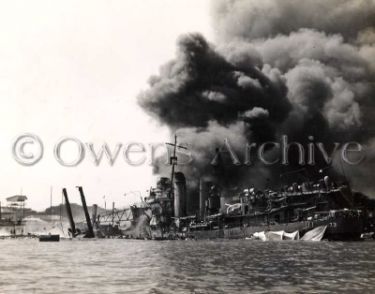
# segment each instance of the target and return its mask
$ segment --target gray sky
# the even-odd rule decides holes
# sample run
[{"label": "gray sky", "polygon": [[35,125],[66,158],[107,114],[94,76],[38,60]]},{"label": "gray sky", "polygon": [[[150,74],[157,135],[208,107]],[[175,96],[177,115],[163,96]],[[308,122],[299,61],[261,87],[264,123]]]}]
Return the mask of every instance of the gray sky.
[{"label": "gray sky", "polygon": [[[87,155],[78,167],[62,167],[53,157],[53,146],[62,136],[74,136],[84,142],[92,142],[99,147],[104,141],[114,148],[117,141],[124,144],[134,141],[145,143],[167,141],[167,130],[155,124],[136,104],[136,97],[140,90],[145,88],[148,77],[157,72],[160,65],[174,56],[176,39],[181,33],[200,32],[210,40],[211,34],[208,0],[114,1],[91,1],[3,1],[0,5],[0,159],[0,201],[21,191],[29,197],[28,206],[35,209],[42,209],[49,206],[49,190],[53,185],[54,205],[61,202],[61,187],[67,187],[72,202],[79,202],[78,192],[74,187],[82,184],[89,203],[104,204],[103,195],[108,203],[115,201],[119,207],[139,199],[135,195],[123,197],[125,192],[136,190],[144,191],[154,184],[155,179],[152,175],[151,166],[131,167],[120,157],[112,168],[104,160],[99,167],[95,166]],[[23,132],[30,132],[39,136],[44,144],[44,158],[33,167],[20,166],[12,157],[11,149],[13,140]]]}]

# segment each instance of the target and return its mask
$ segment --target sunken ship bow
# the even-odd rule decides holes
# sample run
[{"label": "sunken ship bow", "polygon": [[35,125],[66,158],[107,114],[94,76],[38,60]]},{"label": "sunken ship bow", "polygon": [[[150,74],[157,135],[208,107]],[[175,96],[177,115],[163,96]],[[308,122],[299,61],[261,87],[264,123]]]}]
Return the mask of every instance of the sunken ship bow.
[{"label": "sunken ship bow", "polygon": [[[212,182],[199,181],[199,199],[192,205],[191,192],[188,196],[186,188],[186,181],[183,173],[179,172],[174,175],[173,185],[170,178],[160,178],[156,188],[150,190],[149,196],[145,199],[152,211],[152,216],[150,222],[150,238],[155,239],[167,239],[190,238],[198,239],[219,238],[243,238],[252,237],[258,232],[282,231],[286,233],[298,232],[299,236],[303,237],[306,233],[319,227],[324,227],[324,239],[333,240],[358,240],[365,231],[373,211],[369,212],[367,207],[358,202],[358,198],[363,198],[362,194],[353,192],[347,182],[337,186],[327,175],[317,182],[306,181],[299,185],[295,183],[278,191],[270,190],[258,190],[253,187],[247,188],[237,192],[229,191]],[[195,213],[190,213],[196,208]]]}]

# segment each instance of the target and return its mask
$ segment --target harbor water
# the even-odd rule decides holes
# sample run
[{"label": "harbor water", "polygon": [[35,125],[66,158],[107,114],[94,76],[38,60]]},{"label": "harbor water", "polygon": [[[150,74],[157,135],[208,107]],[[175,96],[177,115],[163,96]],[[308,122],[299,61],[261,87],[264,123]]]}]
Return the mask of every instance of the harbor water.
[{"label": "harbor water", "polygon": [[39,243],[37,239],[15,240],[0,240],[0,293],[52,293],[56,294],[63,293],[284,293],[330,293],[334,292],[359,293],[373,293],[375,286],[375,242],[303,242],[299,241],[267,242],[246,240],[152,241],[112,239],[94,240],[64,240],[54,243]]}]

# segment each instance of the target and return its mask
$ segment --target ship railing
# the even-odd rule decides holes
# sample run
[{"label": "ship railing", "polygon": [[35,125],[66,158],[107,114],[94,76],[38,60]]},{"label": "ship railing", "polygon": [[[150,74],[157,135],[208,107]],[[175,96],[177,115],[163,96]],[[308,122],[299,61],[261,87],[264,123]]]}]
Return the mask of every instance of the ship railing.
[{"label": "ship railing", "polygon": [[216,213],[218,214],[209,215],[208,214],[207,219],[213,219],[221,217],[223,214],[221,213]]},{"label": "ship railing", "polygon": [[328,190],[324,189],[314,189],[316,190],[303,191],[285,192],[280,193],[283,195],[290,196],[311,195],[314,194],[327,194],[333,192],[337,192],[340,190],[338,189],[332,189]]}]

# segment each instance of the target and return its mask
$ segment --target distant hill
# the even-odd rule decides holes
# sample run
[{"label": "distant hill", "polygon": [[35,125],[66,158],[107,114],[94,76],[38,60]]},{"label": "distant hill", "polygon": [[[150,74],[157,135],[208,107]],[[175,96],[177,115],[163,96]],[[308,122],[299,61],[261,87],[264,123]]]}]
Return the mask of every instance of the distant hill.
[{"label": "distant hill", "polygon": [[[49,215],[60,215],[65,218],[67,217],[67,213],[65,205],[60,204],[60,205],[50,207],[41,212],[36,212],[32,210],[28,209],[29,210],[25,210],[25,216],[32,215],[42,215],[40,216]],[[73,216],[74,219],[78,221],[84,218],[84,214],[83,207],[80,205],[75,203],[71,203],[71,208]],[[102,214],[101,215],[105,214],[105,209],[98,206],[98,214]],[[91,217],[93,211],[93,207],[92,206],[88,206],[88,210]]]}]

